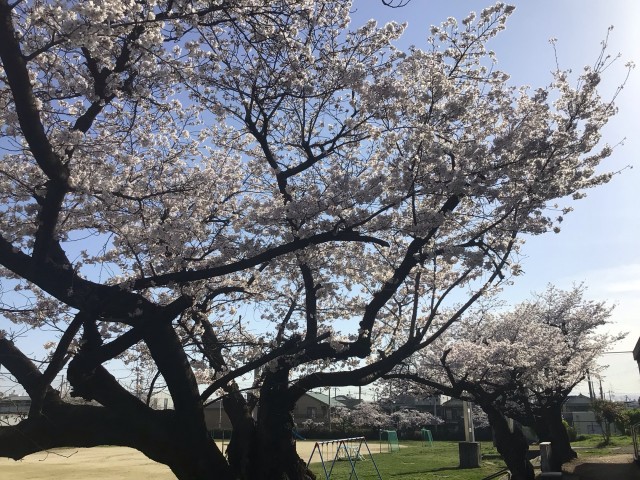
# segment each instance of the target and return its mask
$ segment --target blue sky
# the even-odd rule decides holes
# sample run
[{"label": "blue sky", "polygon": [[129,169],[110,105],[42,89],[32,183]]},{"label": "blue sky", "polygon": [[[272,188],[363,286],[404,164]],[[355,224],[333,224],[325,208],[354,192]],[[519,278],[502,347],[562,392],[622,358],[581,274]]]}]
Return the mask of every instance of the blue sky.
[{"label": "blue sky", "polygon": [[[610,332],[629,331],[627,338],[615,345],[613,351],[631,351],[640,336],[640,193],[640,127],[640,69],[635,69],[618,99],[619,113],[604,130],[603,141],[616,146],[612,156],[603,165],[603,171],[617,171],[631,165],[608,184],[588,193],[588,197],[573,204],[575,211],[565,217],[561,233],[529,238],[523,249],[525,257],[522,262],[525,274],[503,292],[503,299],[512,304],[525,300],[534,291],[543,291],[549,282],[566,289],[582,281],[588,287],[587,296],[595,300],[606,300],[615,305]],[[640,65],[640,0],[519,0],[509,2],[517,7],[507,23],[507,28],[489,45],[496,53],[500,69],[510,74],[514,85],[545,86],[557,61],[548,39],[555,37],[560,66],[578,72],[586,65],[594,64],[609,26],[615,26],[609,37],[609,54],[622,56],[610,69],[602,85],[602,95],[607,99],[626,75],[624,64],[631,60]],[[471,11],[479,11],[493,3],[485,1],[412,0],[406,7],[394,9],[382,7],[380,0],[355,0],[352,21],[353,27],[375,17],[381,24],[391,20],[409,23],[405,35],[398,45],[423,47],[431,24],[438,24],[449,16],[462,19]],[[604,355],[601,363],[611,366],[604,372],[603,390],[623,400],[625,396],[636,399],[640,396],[640,373],[630,353]],[[576,390],[588,394],[588,387],[582,385]]]}]

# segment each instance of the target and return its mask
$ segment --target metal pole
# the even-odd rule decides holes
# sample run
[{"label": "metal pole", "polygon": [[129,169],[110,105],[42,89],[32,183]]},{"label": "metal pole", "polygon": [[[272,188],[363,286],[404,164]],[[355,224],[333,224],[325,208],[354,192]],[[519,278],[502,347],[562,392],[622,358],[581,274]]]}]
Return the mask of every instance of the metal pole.
[{"label": "metal pole", "polygon": [[331,387],[328,387],[329,393],[329,401],[328,412],[329,428],[329,432],[331,432]]}]

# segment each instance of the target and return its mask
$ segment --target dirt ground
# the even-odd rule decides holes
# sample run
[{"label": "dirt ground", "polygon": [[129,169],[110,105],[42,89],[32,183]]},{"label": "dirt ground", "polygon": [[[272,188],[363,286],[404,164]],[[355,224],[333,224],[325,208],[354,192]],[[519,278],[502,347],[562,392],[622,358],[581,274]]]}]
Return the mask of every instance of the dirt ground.
[{"label": "dirt ground", "polygon": [[640,480],[640,466],[634,463],[632,454],[620,454],[597,457],[588,457],[578,458],[568,464],[563,465],[563,472],[570,474],[567,478],[573,480]]},{"label": "dirt ground", "polygon": [[[20,461],[15,461],[0,457],[0,480],[49,480],[53,479],[68,480],[138,480],[142,478],[151,478],[155,480],[176,480],[168,467],[152,461],[136,450],[124,447],[97,447],[86,449],[59,449],[31,455]],[[564,466],[565,478],[573,480],[640,480],[640,466],[634,463],[632,454],[621,454],[601,457],[581,457]],[[303,460],[308,460],[313,450],[315,443],[311,441],[297,441],[297,451]],[[378,444],[370,444],[371,453],[375,454],[379,452]],[[330,447],[326,447],[322,455],[326,457],[334,454]],[[319,456],[316,451],[313,458],[314,462],[319,461]]]},{"label": "dirt ground", "polygon": [[[147,478],[155,480],[175,480],[175,476],[171,472],[169,468],[164,465],[154,462],[136,450],[124,447],[97,447],[89,448],[58,449],[31,455],[19,461],[15,461],[0,457],[0,480],[49,480],[53,479],[66,480],[137,480]],[[308,460],[313,450],[315,442],[309,441],[297,441],[297,452],[303,460]],[[378,453],[378,445],[370,445],[372,454]],[[329,446],[322,455],[326,456],[332,454]],[[317,451],[313,459],[314,463],[320,460]]]},{"label": "dirt ground", "polygon": [[15,461],[0,457],[0,480],[49,480],[53,479],[68,480],[129,480],[149,478],[156,480],[175,480],[175,477],[167,466],[154,462],[136,450],[124,447],[97,447],[91,448],[57,449],[46,452],[30,455],[19,461]]}]

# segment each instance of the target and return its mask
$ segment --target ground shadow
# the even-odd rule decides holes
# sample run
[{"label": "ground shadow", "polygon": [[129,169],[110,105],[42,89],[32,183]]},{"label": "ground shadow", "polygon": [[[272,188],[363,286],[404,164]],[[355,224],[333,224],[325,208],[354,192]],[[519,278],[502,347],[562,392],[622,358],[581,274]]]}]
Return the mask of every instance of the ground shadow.
[{"label": "ground shadow", "polygon": [[640,480],[640,466],[634,463],[592,463],[586,462],[579,465],[575,468],[573,473],[578,476],[581,480],[601,480],[605,479],[616,480]]}]

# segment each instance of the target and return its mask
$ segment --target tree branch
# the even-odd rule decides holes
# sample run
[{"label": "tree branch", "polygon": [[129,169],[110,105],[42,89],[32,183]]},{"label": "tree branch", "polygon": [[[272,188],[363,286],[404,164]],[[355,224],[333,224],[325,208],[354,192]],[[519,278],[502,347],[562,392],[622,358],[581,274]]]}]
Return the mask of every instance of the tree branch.
[{"label": "tree branch", "polygon": [[360,233],[348,230],[336,232],[325,232],[308,237],[295,240],[266,250],[251,257],[226,264],[197,270],[190,270],[164,274],[139,279],[132,282],[130,287],[134,290],[138,290],[153,287],[165,286],[172,283],[185,283],[222,276],[248,269],[269,261],[277,257],[303,249],[309,246],[332,242],[347,242],[351,241],[358,242],[372,243],[388,247],[388,242],[370,236],[362,235]]}]

